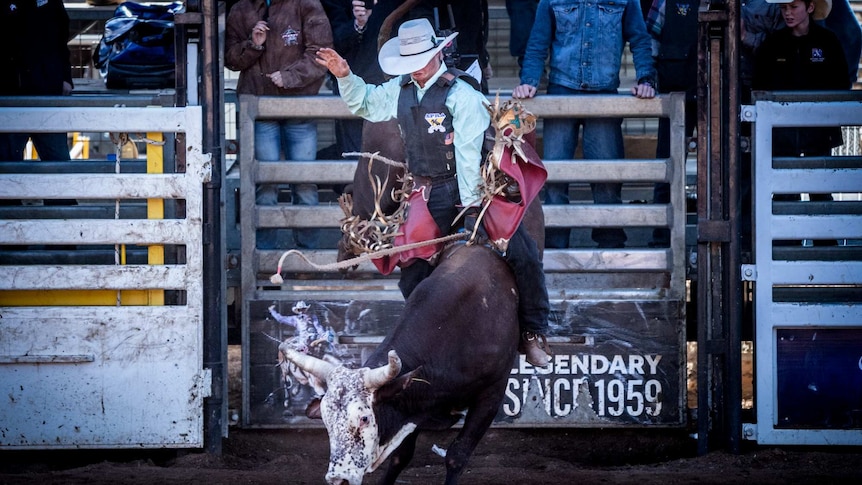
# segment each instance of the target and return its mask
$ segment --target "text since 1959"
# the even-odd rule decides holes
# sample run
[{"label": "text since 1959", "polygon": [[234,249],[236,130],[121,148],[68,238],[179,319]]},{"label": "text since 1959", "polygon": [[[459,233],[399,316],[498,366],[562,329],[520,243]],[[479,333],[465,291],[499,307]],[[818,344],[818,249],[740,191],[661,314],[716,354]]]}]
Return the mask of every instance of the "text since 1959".
[{"label": "text since 1959", "polygon": [[[660,415],[662,408],[662,383],[657,377],[661,355],[617,355],[609,356],[597,354],[567,355],[557,354],[548,368],[534,368],[521,357],[518,366],[514,368],[507,384],[506,397],[503,404],[503,411],[506,415],[514,417],[520,413],[530,393],[538,393],[542,398],[545,411],[550,417],[564,417],[574,413],[578,406],[589,406],[597,417],[655,417]],[[579,396],[588,400],[579,400]]]}]

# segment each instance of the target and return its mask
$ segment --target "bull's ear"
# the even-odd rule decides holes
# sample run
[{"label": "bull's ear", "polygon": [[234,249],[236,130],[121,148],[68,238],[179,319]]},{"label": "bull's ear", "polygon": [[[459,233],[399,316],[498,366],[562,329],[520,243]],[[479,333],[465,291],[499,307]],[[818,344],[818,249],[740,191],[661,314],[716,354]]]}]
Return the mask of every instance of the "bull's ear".
[{"label": "bull's ear", "polygon": [[307,404],[306,412],[306,416],[311,419],[321,419],[322,417],[320,409],[321,398],[315,398]]},{"label": "bull's ear", "polygon": [[423,367],[420,367],[391,380],[376,390],[374,394],[374,398],[375,402],[382,402],[392,398],[415,382],[416,381],[424,382],[424,380],[418,378],[419,373]]}]

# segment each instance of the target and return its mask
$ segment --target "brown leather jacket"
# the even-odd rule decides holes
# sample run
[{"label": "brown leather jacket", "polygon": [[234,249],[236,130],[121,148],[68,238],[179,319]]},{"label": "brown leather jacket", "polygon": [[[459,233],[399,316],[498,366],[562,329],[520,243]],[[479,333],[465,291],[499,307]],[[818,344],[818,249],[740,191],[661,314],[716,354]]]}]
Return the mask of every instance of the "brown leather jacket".
[{"label": "brown leather jacket", "polygon": [[[328,71],[314,61],[318,49],[333,46],[331,27],[319,0],[271,0],[271,5],[267,8],[265,0],[241,0],[230,9],[226,23],[225,66],[233,71],[240,71],[236,94],[269,95],[312,95],[318,93]],[[269,29],[263,50],[255,50],[250,39],[253,26],[267,15]],[[285,88],[279,88],[264,74],[281,71]]]}]

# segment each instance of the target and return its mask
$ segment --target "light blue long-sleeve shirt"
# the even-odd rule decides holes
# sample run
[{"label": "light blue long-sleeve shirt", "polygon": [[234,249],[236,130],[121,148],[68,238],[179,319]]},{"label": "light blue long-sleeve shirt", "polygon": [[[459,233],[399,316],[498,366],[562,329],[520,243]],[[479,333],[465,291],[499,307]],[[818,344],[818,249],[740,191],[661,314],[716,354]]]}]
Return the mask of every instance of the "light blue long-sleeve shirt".
[{"label": "light blue long-sleeve shirt", "polygon": [[[478,188],[482,181],[480,172],[481,152],[485,130],[489,126],[490,116],[484,105],[487,103],[486,97],[463,80],[457,79],[448,94],[445,104],[451,114],[454,133],[454,146],[457,178],[461,202],[463,206],[477,205],[481,197]],[[396,77],[380,85],[368,85],[359,77],[350,72],[349,76],[338,78],[339,90],[342,98],[352,113],[372,122],[385,121],[397,117],[398,99],[401,91],[400,78]],[[425,84],[424,88],[415,83],[419,100],[446,70],[445,63]]]}]

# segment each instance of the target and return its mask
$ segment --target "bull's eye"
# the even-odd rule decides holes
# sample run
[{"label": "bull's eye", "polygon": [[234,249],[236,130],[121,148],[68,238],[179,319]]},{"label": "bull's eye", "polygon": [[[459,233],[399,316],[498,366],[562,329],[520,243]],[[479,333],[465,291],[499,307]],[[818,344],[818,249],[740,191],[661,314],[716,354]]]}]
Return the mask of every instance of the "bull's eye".
[{"label": "bull's eye", "polygon": [[370,414],[364,414],[359,417],[357,425],[357,430],[361,430],[367,427],[371,424],[371,419],[372,419]]}]

